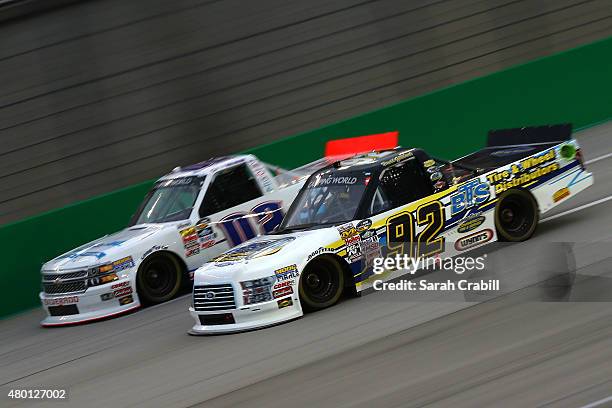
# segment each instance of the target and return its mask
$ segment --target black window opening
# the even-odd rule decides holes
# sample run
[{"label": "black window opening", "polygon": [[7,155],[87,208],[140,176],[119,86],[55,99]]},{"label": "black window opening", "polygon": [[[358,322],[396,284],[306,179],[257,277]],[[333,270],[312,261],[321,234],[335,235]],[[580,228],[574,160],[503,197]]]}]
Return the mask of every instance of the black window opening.
[{"label": "black window opening", "polygon": [[387,169],[382,173],[380,181],[381,197],[374,196],[374,200],[378,199],[385,203],[384,205],[373,205],[371,210],[378,209],[386,209],[395,208],[410,203],[427,196],[433,193],[432,187],[428,177],[426,177],[415,159],[407,161]]},{"label": "black window opening", "polygon": [[246,164],[241,165],[218,172],[209,186],[199,211],[201,217],[207,216],[225,210],[261,196],[262,194],[255,178],[248,168]]}]

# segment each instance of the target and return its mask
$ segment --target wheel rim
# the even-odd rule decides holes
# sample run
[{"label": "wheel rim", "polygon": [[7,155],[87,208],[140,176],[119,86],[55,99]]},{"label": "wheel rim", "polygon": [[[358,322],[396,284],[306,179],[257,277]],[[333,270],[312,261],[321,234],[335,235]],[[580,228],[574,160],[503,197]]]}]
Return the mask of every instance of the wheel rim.
[{"label": "wheel rim", "polygon": [[164,259],[157,259],[152,261],[148,268],[144,272],[142,280],[149,295],[153,297],[163,297],[172,291],[176,285],[177,279],[177,275],[171,263]]},{"label": "wheel rim", "polygon": [[338,274],[332,266],[322,263],[315,268],[306,271],[303,277],[303,289],[304,293],[312,302],[320,304],[325,303],[333,299],[337,293],[339,285],[339,279]]},{"label": "wheel rim", "polygon": [[517,196],[510,196],[502,201],[499,211],[499,220],[501,228],[510,235],[514,237],[519,237],[527,233],[531,228],[535,214],[533,207],[528,201]]}]

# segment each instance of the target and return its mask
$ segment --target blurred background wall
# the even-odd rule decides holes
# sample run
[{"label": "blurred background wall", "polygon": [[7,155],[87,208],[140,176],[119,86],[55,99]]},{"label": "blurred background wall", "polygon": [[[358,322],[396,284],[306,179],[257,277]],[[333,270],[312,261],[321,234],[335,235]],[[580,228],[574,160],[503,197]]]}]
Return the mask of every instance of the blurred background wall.
[{"label": "blurred background wall", "polygon": [[61,7],[39,11],[11,8],[0,25],[0,225],[161,175],[173,167],[256,146],[504,68],[612,35],[612,3],[608,0],[435,0],[334,0],[197,1],[193,0],[95,0],[59,3]]}]

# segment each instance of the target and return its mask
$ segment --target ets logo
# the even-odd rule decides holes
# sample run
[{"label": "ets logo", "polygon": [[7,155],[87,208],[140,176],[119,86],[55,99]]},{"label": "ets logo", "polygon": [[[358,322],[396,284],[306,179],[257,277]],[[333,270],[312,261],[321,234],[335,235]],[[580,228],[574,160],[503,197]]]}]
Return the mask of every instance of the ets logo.
[{"label": "ets logo", "polygon": [[451,216],[473,207],[487,201],[490,196],[490,188],[488,184],[476,179],[463,184],[457,188],[457,193],[450,196],[451,208]]}]

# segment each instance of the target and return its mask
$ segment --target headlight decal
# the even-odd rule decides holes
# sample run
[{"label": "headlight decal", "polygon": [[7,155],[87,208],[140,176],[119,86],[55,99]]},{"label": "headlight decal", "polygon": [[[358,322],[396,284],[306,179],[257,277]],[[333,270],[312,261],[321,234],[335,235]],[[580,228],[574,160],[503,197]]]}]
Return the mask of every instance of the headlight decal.
[{"label": "headlight decal", "polygon": [[243,293],[243,303],[246,305],[256,304],[272,300],[272,287],[275,282],[275,276],[270,276],[264,278],[240,282]]},{"label": "headlight decal", "polygon": [[88,286],[96,286],[119,280],[117,273],[133,267],[135,266],[132,256],[128,256],[107,264],[92,268],[88,272],[89,279],[88,280]]}]

